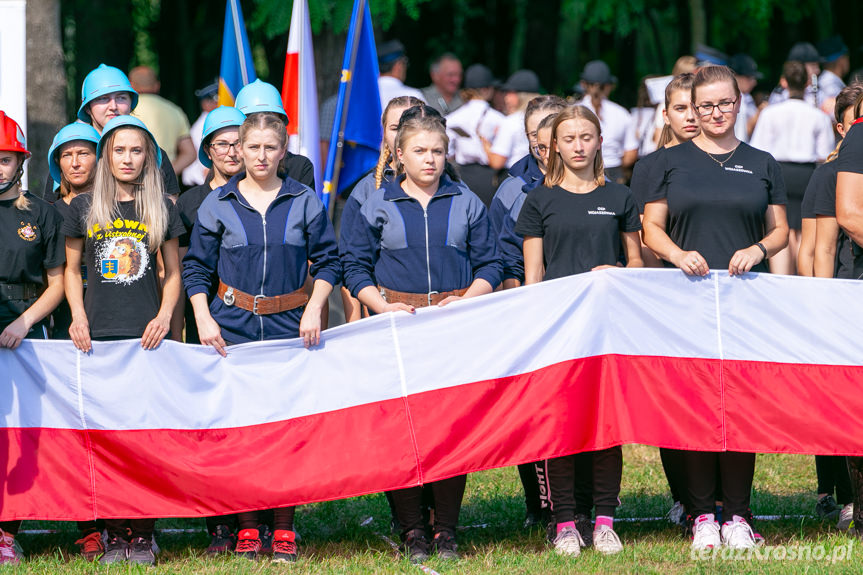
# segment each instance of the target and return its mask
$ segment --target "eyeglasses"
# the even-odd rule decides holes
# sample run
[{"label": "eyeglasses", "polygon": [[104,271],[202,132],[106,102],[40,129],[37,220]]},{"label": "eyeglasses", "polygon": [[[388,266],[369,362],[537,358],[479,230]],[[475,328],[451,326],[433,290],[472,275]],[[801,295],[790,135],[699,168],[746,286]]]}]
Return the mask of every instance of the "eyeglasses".
[{"label": "eyeglasses", "polygon": [[543,144],[539,144],[535,146],[534,145],[533,149],[536,154],[541,156],[545,154],[549,151],[549,146]]},{"label": "eyeglasses", "polygon": [[240,143],[238,139],[237,141],[231,143],[222,141],[211,143],[210,146],[218,155],[223,155],[227,154],[232,146],[235,150],[239,151]]},{"label": "eyeglasses", "polygon": [[715,108],[718,108],[721,113],[726,114],[732,112],[739,98],[732,101],[722,101],[716,104],[703,104],[694,106],[698,114],[703,117],[707,117],[712,115]]}]

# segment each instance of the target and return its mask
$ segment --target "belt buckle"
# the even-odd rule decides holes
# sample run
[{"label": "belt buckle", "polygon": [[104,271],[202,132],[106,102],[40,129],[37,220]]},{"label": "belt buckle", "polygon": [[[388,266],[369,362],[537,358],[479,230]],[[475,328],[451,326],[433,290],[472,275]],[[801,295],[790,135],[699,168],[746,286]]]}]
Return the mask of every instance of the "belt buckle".
[{"label": "belt buckle", "polygon": [[224,304],[229,307],[234,305],[235,301],[234,293],[234,289],[230,286],[226,291],[223,297]]},{"label": "belt buckle", "polygon": [[267,297],[262,294],[259,294],[254,296],[253,309],[252,311],[254,315],[260,315],[257,310],[258,306],[259,300],[264,298]]},{"label": "belt buckle", "polygon": [[441,292],[436,291],[432,291],[427,294],[428,307],[432,306],[432,296],[435,295],[439,294]]}]

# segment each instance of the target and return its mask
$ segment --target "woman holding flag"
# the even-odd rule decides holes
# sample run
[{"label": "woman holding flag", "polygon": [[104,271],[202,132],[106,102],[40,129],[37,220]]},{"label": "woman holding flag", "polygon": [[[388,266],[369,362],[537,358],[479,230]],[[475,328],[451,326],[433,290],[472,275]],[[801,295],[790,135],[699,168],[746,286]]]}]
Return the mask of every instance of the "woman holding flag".
[{"label": "woman holding flag", "polygon": [[[410,108],[401,115],[394,143],[396,178],[371,194],[352,221],[348,239],[342,253],[345,270],[345,283],[355,297],[374,314],[392,311],[413,312],[416,307],[443,306],[453,301],[489,293],[500,283],[501,266],[485,208],[477,196],[446,172],[447,137],[444,120],[435,109],[423,105]],[[441,558],[458,558],[455,533],[467,477],[463,475],[431,483],[435,504],[433,542],[428,541],[421,507],[423,487],[417,486],[392,492],[406,557],[415,562],[426,561],[433,546]]]},{"label": "woman holding flag", "polygon": [[[212,346],[225,357],[228,345],[247,342],[302,337],[306,348],[320,344],[322,310],[328,296],[341,274],[335,237],[323,206],[312,189],[280,173],[280,166],[287,149],[287,133],[283,119],[274,113],[257,112],[249,115],[239,129],[240,150],[246,170],[245,175],[235,177],[205,199],[199,209],[188,252],[184,259],[183,281],[193,307],[201,343]],[[273,557],[278,562],[296,561],[298,553],[294,529],[294,506],[274,510]],[[235,553],[256,560],[262,548],[258,511],[239,513],[239,532]],[[210,304],[208,296],[214,274],[220,279],[216,296]],[[309,274],[315,279],[311,297],[306,295],[303,285]]]},{"label": "woman holding flag", "polygon": [[[711,269],[727,269],[730,275],[742,275],[750,271],[768,272],[767,258],[781,251],[788,242],[788,227],[785,215],[785,186],[778,163],[768,154],[739,141],[734,132],[740,100],[740,91],[732,71],[724,66],[706,66],[696,73],[692,88],[692,104],[701,121],[701,133],[689,141],[664,150],[656,159],[645,193],[644,226],[644,243],[665,262],[696,278],[709,275]],[[749,506],[756,459],[755,453],[718,452],[682,452],[688,511],[694,520],[692,545],[694,549],[716,548],[723,544],[736,549],[753,548],[757,542],[751,526]],[[714,514],[716,499],[723,501],[725,521],[720,529]],[[717,476],[721,476],[721,487],[717,493]]]}]

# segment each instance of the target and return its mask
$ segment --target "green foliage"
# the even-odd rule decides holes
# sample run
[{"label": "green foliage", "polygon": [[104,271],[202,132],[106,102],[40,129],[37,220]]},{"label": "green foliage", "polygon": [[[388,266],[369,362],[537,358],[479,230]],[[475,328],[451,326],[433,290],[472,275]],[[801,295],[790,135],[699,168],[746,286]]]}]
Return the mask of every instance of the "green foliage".
[{"label": "green foliage", "polygon": [[160,13],[160,0],[132,0],[132,21],[134,37],[134,60],[136,65],[143,65],[151,67],[158,73],[159,69],[158,56],[153,45],[153,27],[158,24]]},{"label": "green foliage", "polygon": [[[289,29],[292,10],[292,1],[284,0],[252,0],[252,14],[248,18],[248,24],[251,30],[261,33],[268,39],[287,33]],[[314,34],[320,33],[325,26],[329,26],[335,33],[344,32],[348,28],[354,0],[314,0],[309,2],[309,14]],[[387,30],[392,24],[399,9],[415,20],[419,18],[421,5],[431,0],[369,0],[371,12],[376,25]]]}]

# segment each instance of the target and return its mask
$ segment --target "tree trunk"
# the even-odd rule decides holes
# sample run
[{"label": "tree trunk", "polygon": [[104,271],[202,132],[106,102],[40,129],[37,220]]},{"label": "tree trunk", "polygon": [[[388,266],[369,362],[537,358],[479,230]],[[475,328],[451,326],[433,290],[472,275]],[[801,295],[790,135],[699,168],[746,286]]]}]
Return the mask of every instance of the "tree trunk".
[{"label": "tree trunk", "polygon": [[29,190],[41,190],[48,175],[47,154],[55,134],[66,122],[66,77],[63,51],[61,43],[60,0],[40,0],[27,2],[26,10],[27,64],[28,148],[32,154],[29,165]]},{"label": "tree trunk", "polygon": [[707,26],[705,5],[703,0],[688,0],[690,11],[691,45],[692,54],[694,54],[699,44],[707,44]]}]

